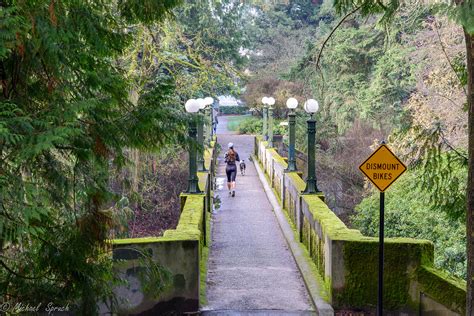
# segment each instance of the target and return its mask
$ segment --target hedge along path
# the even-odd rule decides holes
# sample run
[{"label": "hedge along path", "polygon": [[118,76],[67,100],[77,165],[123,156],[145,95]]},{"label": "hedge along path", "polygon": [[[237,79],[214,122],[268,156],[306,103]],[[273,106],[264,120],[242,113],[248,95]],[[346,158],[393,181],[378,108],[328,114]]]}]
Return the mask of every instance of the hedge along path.
[{"label": "hedge along path", "polygon": [[228,143],[233,142],[240,157],[246,161],[247,171],[245,176],[237,175],[237,185],[236,196],[233,198],[228,195],[226,184],[218,193],[221,200],[221,207],[212,216],[212,243],[209,256],[207,293],[208,305],[204,310],[232,310],[236,311],[255,310],[277,310],[293,312],[310,312],[314,310],[301,276],[279,226],[253,164],[247,160],[253,149],[254,140],[253,136],[234,135],[227,132],[225,128],[227,122],[226,117],[219,117],[218,141],[222,148],[219,158],[219,164],[216,177],[221,178],[225,177],[225,166],[223,158]]}]

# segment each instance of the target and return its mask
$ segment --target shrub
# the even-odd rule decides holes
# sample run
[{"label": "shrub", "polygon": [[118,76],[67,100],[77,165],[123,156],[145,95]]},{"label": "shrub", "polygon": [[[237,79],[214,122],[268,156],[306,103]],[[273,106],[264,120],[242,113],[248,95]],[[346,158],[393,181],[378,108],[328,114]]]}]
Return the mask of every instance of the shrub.
[{"label": "shrub", "polygon": [[[263,124],[263,120],[260,118],[252,117],[245,120],[244,120],[239,124],[238,129],[239,134],[261,134],[262,132]],[[274,121],[273,132],[274,135],[282,135],[286,134],[287,128],[286,126],[280,126],[280,121]]]},{"label": "shrub", "polygon": [[225,115],[236,114],[248,114],[249,108],[244,106],[222,106],[218,108],[220,113]]}]

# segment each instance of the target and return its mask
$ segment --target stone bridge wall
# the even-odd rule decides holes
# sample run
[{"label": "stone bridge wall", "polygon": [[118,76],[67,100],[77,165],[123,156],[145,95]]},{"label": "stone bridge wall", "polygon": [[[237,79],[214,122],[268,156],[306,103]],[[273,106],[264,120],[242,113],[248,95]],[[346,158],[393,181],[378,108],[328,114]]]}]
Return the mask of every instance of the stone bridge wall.
[{"label": "stone bridge wall", "polygon": [[[202,248],[206,239],[206,229],[208,213],[211,209],[212,180],[214,173],[217,152],[214,148],[216,142],[212,142],[211,148],[207,149],[205,155],[206,168],[211,172],[198,172],[199,184],[203,194],[183,194],[181,201],[182,212],[176,229],[167,230],[162,237],[122,239],[113,240],[114,269],[128,284],[116,287],[115,291],[119,298],[119,302],[112,308],[120,314],[139,314],[143,313],[157,315],[171,311],[181,314],[188,312],[195,312],[199,310],[200,284],[200,264]],[[160,294],[144,291],[145,286],[157,287],[162,284],[146,285],[139,272],[146,268],[143,259],[143,254],[151,255],[152,260],[162,266],[169,274],[171,278],[170,284]],[[101,306],[101,313],[106,313],[111,309]]]},{"label": "stone bridge wall", "polygon": [[[259,162],[263,167],[278,197],[301,241],[307,249],[322,278],[331,303],[335,309],[353,309],[374,310],[377,304],[378,270],[378,238],[363,236],[358,230],[350,229],[332,212],[324,202],[324,195],[302,195],[305,183],[297,172],[285,173],[286,161],[272,148],[268,148],[268,143],[257,137],[255,143],[255,152]],[[450,277],[433,267],[433,245],[430,241],[404,238],[386,238],[385,244],[384,307],[396,314],[412,314],[449,315],[464,314],[465,308],[466,285],[464,281]]]}]

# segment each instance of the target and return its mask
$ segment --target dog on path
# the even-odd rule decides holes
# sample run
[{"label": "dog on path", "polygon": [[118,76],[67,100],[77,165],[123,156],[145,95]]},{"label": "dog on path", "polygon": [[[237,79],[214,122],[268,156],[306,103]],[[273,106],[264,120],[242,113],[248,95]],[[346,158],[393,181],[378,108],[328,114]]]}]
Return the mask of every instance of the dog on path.
[{"label": "dog on path", "polygon": [[246,170],[246,165],[244,160],[241,160],[240,163],[240,169],[241,175],[244,175]]}]

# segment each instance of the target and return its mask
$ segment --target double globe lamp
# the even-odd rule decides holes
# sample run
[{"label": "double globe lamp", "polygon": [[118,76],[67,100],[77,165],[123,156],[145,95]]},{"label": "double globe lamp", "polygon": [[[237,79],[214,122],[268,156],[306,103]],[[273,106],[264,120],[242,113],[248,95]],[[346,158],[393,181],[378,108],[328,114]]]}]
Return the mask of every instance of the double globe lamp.
[{"label": "double globe lamp", "polygon": [[[198,184],[199,180],[197,175],[197,171],[205,171],[203,151],[204,146],[203,127],[203,120],[198,121],[194,120],[190,122],[189,131],[189,136],[194,143],[198,143],[201,150],[199,150],[199,155],[192,143],[189,148],[189,170],[188,187],[186,193],[193,194],[201,193],[201,191]],[[201,110],[204,110],[209,105],[213,104],[214,100],[210,97],[202,99],[189,99],[185,104],[186,113],[197,113]]]},{"label": "double globe lamp", "polygon": [[272,97],[263,97],[262,100],[263,105],[264,103],[263,112],[263,134],[264,140],[269,142],[268,143],[269,147],[273,147],[273,109],[272,107],[275,103],[275,99]]},{"label": "double globe lamp", "polygon": [[[317,101],[313,99],[308,99],[304,104],[304,110],[310,114],[310,118],[307,122],[308,130],[307,128],[308,138],[308,153],[307,151],[308,158],[307,163],[308,175],[306,181],[306,187],[303,193],[306,194],[321,193],[317,187],[317,181],[315,169],[315,142],[316,122],[312,116],[319,110],[319,105]],[[297,171],[295,155],[295,133],[296,117],[295,110],[299,104],[296,98],[289,98],[286,103],[287,108],[290,110],[288,117],[289,133],[289,144],[288,165],[287,172],[292,172]]]}]

